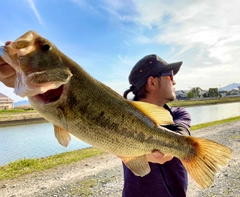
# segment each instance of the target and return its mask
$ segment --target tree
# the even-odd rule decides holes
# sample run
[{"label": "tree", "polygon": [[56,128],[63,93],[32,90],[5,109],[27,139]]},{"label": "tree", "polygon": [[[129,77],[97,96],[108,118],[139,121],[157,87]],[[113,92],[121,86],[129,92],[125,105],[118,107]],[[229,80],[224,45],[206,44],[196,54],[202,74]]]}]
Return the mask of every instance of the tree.
[{"label": "tree", "polygon": [[218,95],[218,88],[209,88],[209,97],[218,97],[219,93]]},{"label": "tree", "polygon": [[187,93],[187,96],[189,99],[194,98],[194,93],[191,91]]},{"label": "tree", "polygon": [[200,98],[201,96],[200,91],[201,93],[201,88],[197,87],[196,88],[192,88],[191,91],[192,92],[193,92],[195,98]]}]

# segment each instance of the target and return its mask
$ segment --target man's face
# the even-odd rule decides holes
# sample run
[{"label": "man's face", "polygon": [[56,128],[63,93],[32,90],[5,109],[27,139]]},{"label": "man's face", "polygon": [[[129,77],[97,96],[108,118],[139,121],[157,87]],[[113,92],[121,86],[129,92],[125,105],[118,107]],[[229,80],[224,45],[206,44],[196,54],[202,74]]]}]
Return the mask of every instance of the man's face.
[{"label": "man's face", "polygon": [[166,103],[172,101],[176,98],[175,89],[174,85],[177,83],[173,80],[173,75],[166,75],[168,76],[163,76],[159,77],[159,90],[158,88],[159,95],[159,99],[164,100],[162,101],[166,101]]}]

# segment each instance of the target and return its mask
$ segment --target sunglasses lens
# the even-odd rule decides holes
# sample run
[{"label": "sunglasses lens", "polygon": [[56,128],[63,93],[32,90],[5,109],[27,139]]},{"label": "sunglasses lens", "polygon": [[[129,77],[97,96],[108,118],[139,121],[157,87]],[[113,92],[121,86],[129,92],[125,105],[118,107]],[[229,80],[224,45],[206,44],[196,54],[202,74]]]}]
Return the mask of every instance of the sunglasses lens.
[{"label": "sunglasses lens", "polygon": [[173,75],[169,75],[167,76],[166,76],[169,80],[173,81]]}]

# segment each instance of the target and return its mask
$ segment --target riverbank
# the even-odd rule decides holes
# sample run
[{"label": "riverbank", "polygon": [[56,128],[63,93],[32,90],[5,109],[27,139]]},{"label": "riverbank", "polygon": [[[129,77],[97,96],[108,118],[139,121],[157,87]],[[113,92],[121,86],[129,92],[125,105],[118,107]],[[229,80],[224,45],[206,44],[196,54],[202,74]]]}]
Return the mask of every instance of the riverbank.
[{"label": "riverbank", "polygon": [[[120,197],[123,185],[123,176],[121,160],[114,155],[104,154],[85,159],[81,161],[59,166],[58,167],[25,175],[15,179],[0,181],[0,192],[2,196],[24,196],[28,197],[33,196],[37,197],[50,196],[60,197],[67,196],[73,196],[111,197],[109,196]],[[233,154],[228,166],[223,168],[217,175],[214,183],[208,190],[201,190],[189,176],[189,182],[188,197],[195,197],[210,196],[214,197],[225,196],[238,196],[240,188],[240,128],[240,120],[237,121],[213,126],[192,131],[193,136],[201,137],[211,139],[217,142],[225,145],[229,147],[233,150]]]},{"label": "riverbank", "polygon": [[34,112],[20,112],[4,113],[0,115],[0,127],[6,127],[22,125],[30,124],[34,124],[47,122],[44,118],[37,113],[38,112],[32,111]]},{"label": "riverbank", "polygon": [[221,104],[235,102],[240,102],[240,96],[234,96],[230,97],[226,97],[211,99],[213,98],[206,98],[190,100],[181,100],[173,101],[169,103],[170,106],[179,107],[188,107],[204,105],[210,105]]}]

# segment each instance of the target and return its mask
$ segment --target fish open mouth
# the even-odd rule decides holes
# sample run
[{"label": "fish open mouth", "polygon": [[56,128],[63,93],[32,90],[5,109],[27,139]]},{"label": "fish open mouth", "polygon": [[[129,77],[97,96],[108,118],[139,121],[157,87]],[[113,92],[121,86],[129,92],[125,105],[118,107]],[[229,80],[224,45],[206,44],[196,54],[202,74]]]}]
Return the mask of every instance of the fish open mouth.
[{"label": "fish open mouth", "polygon": [[63,92],[64,86],[65,85],[62,85],[56,89],[53,89],[49,90],[46,92],[42,94],[39,94],[37,95],[45,104],[57,101],[61,96]]}]

